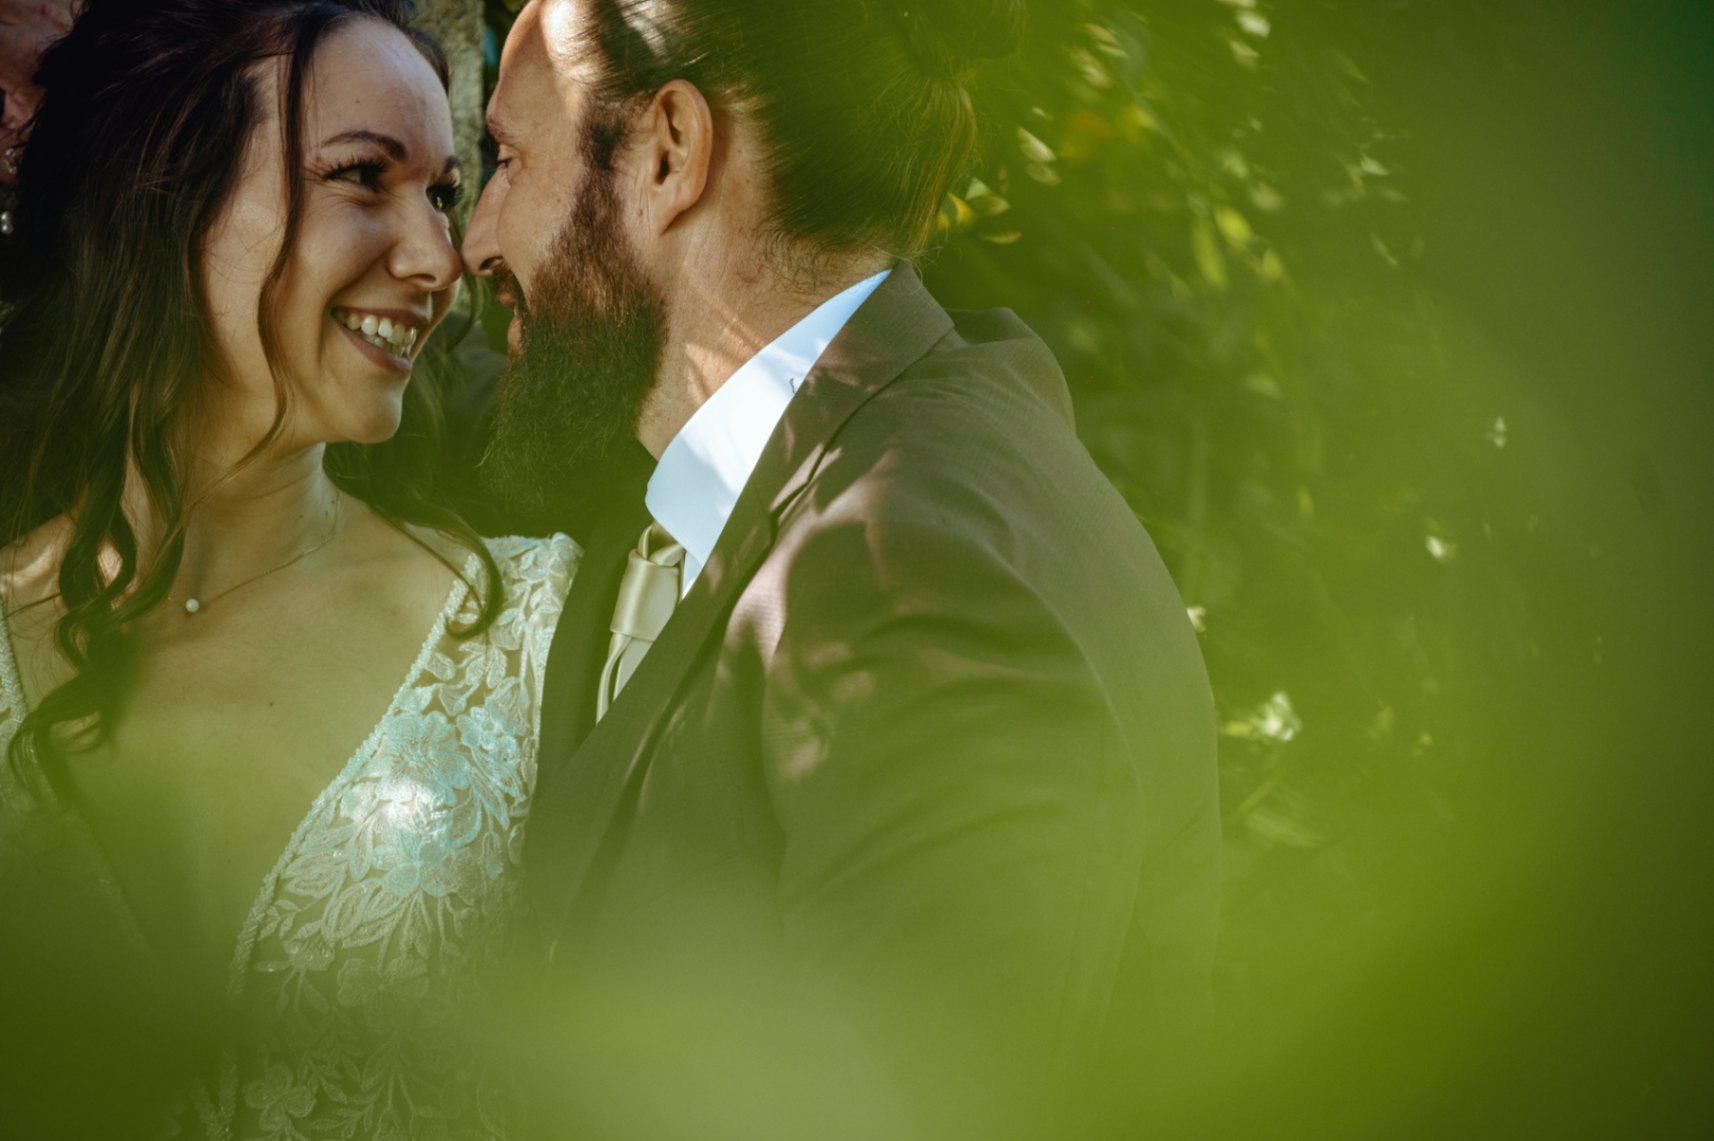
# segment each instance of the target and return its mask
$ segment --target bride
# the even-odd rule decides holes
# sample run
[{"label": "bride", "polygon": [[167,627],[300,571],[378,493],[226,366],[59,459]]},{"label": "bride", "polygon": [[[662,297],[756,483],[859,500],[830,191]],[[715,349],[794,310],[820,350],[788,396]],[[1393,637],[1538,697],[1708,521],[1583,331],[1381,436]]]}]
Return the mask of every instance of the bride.
[{"label": "bride", "polygon": [[[568,540],[479,539],[452,514],[436,510],[383,444],[399,430],[423,344],[451,306],[461,270],[448,219],[462,192],[439,49],[411,26],[408,0],[89,0],[73,29],[42,60],[42,103],[20,160],[16,234],[0,241],[0,296],[16,307],[0,335],[0,873],[0,954],[9,1011],[37,1009],[101,1090],[109,1017],[39,997],[122,993],[217,1034],[185,1082],[179,1133],[212,1137],[495,1136],[503,1127],[460,1016],[481,966],[501,954],[534,765],[542,666],[577,554]],[[62,1064],[29,1057],[63,1136],[83,1112]]]}]

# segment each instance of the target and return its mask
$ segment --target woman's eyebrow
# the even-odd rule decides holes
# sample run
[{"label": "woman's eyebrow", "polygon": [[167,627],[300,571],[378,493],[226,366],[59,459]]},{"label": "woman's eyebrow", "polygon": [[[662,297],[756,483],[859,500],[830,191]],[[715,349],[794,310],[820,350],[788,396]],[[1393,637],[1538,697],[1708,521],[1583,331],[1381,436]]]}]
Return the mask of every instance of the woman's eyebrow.
[{"label": "woman's eyebrow", "polygon": [[368,142],[381,148],[394,162],[404,162],[409,152],[404,143],[391,136],[372,131],[359,129],[345,132],[323,141],[322,146],[330,146],[354,142]]}]

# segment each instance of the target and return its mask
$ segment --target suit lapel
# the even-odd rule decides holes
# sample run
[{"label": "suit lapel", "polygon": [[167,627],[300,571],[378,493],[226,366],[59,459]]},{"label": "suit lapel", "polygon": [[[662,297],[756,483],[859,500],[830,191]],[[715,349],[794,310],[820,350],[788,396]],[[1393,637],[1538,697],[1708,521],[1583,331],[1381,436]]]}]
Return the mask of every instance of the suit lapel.
[{"label": "suit lapel", "polygon": [[[648,520],[641,479],[629,479],[628,471],[615,477],[612,497],[590,521],[582,536],[584,552],[553,637],[548,657],[543,691],[537,778],[527,838],[529,862],[552,865],[561,862],[556,848],[576,830],[575,821],[556,818],[583,803],[580,790],[561,790],[560,784],[574,781],[577,770],[569,763],[595,724],[597,680],[610,643],[610,622],[627,555]],[[542,886],[531,879],[532,889]]]},{"label": "suit lapel", "polygon": [[[542,931],[552,937],[559,933],[591,874],[626,794],[640,779],[655,736],[670,718],[681,689],[710,639],[723,632],[731,607],[772,546],[779,516],[808,484],[843,423],[951,331],[952,320],[925,290],[912,266],[900,265],[847,324],[809,375],[778,425],[703,571],[608,714],[577,746],[572,733],[549,735],[545,708],[541,771],[528,832],[527,857]],[[595,677],[587,668],[561,669],[561,637],[557,633],[546,682],[553,701],[587,705],[593,718]],[[610,579],[592,583],[584,599],[606,600],[607,612],[594,616],[605,633],[623,558],[615,559]]]},{"label": "suit lapel", "polygon": [[[634,547],[649,518],[640,496],[609,511],[594,526],[552,642],[548,665],[553,682],[543,694],[541,750],[544,756],[562,756],[574,753],[595,723],[595,685],[610,642],[610,622],[628,551]],[[590,701],[581,701],[576,695],[588,692]]]}]

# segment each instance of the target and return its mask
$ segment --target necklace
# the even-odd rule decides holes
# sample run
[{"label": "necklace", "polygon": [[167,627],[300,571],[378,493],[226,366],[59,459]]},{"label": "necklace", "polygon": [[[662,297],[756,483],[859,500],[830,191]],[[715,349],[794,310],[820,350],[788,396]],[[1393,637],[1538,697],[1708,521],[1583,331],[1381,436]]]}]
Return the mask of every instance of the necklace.
[{"label": "necklace", "polygon": [[[324,548],[331,542],[338,530],[342,500],[336,497],[332,522],[326,535],[314,545],[301,551],[288,560],[241,581],[213,595],[203,598],[187,597],[182,605],[187,616],[193,617],[213,603],[243,587],[286,569]],[[169,595],[167,601],[177,601]]]}]

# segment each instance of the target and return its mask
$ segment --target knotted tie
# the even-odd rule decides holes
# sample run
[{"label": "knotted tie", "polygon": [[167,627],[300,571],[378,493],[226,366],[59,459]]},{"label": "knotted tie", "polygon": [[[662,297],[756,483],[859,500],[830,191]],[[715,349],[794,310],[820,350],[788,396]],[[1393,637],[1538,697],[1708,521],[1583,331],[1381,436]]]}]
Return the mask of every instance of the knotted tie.
[{"label": "knotted tie", "polygon": [[601,674],[597,698],[597,719],[603,718],[669,620],[679,600],[683,548],[656,523],[648,525],[635,549],[629,553],[611,624],[612,638],[608,657]]}]

